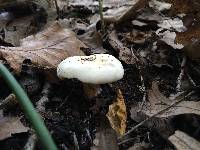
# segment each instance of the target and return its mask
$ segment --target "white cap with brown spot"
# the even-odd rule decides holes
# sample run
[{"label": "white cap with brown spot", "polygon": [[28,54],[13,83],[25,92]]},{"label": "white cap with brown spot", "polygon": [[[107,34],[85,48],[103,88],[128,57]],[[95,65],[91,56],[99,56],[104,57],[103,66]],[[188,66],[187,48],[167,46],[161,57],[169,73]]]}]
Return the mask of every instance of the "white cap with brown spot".
[{"label": "white cap with brown spot", "polygon": [[108,54],[94,54],[96,55],[84,56],[75,56],[69,57],[61,62],[58,66],[57,69],[57,76],[60,78],[66,78],[70,79],[75,78],[83,82],[84,83],[98,84],[102,84],[114,82],[122,78],[124,74],[124,70],[122,65],[120,61],[113,56]]}]

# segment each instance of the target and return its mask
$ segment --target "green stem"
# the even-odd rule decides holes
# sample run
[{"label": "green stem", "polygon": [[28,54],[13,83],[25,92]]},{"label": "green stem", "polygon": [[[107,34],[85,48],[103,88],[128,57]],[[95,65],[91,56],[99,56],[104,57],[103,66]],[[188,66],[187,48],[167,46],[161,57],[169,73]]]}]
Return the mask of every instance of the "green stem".
[{"label": "green stem", "polygon": [[104,35],[105,31],[105,26],[103,16],[103,2],[102,1],[104,0],[98,0],[99,2],[99,11],[101,22],[101,26],[102,32]]},{"label": "green stem", "polygon": [[49,132],[40,116],[34,108],[34,107],[27,95],[16,80],[13,76],[4,65],[0,63],[0,74],[5,80],[9,86],[12,90],[23,109],[25,113],[25,114],[33,127],[35,129],[36,133],[41,141],[41,142],[46,150],[57,150],[57,148]]}]

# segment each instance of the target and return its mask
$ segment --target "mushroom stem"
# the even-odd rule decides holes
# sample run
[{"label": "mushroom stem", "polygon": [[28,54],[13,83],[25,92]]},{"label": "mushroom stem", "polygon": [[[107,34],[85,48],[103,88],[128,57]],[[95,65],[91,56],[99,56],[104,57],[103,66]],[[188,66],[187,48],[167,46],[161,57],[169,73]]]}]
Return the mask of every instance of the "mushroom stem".
[{"label": "mushroom stem", "polygon": [[101,88],[99,84],[90,84],[84,83],[83,85],[83,89],[86,96],[90,99],[95,97],[99,95],[101,91]]}]

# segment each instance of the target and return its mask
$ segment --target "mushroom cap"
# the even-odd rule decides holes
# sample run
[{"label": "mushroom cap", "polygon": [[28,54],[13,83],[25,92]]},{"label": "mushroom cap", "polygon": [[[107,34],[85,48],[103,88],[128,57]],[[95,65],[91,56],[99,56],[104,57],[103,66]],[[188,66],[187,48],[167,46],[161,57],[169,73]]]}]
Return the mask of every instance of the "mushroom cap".
[{"label": "mushroom cap", "polygon": [[94,54],[96,55],[84,56],[77,56],[69,57],[61,62],[58,66],[57,69],[57,76],[60,78],[69,78],[67,79],[75,78],[83,82],[84,83],[98,84],[102,84],[114,82],[122,78],[124,74],[124,70],[122,65],[120,61],[113,56],[108,54]]}]

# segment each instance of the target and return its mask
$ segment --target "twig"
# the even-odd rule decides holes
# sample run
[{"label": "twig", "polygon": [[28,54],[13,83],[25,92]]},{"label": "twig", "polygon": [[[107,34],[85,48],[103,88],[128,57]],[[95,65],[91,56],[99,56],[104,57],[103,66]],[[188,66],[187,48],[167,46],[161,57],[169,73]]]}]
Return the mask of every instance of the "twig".
[{"label": "twig", "polygon": [[134,138],[130,138],[128,139],[127,139],[118,143],[118,145],[121,145],[128,142],[133,141],[136,139]]},{"label": "twig", "polygon": [[75,132],[73,132],[73,136],[75,148],[75,150],[80,150],[78,140]]},{"label": "twig", "polygon": [[99,2],[99,11],[101,22],[101,27],[103,35],[105,32],[105,28],[103,14],[103,5],[102,7],[103,3],[102,0],[98,0]]},{"label": "twig", "polygon": [[64,150],[69,150],[69,148],[67,148],[67,147],[65,144],[61,144],[61,148]]},{"label": "twig", "polygon": [[129,9],[123,14],[118,18],[112,17],[104,17],[104,22],[105,20],[106,24],[114,23],[116,24],[120,24],[129,20],[133,20],[138,15],[139,11],[140,10],[144,8],[146,7],[144,6],[147,6],[149,0],[138,0],[138,2],[133,6]]},{"label": "twig", "polygon": [[58,18],[57,19],[61,18],[60,17],[60,12],[57,1],[58,0],[54,0],[57,13]]},{"label": "twig", "polygon": [[10,95],[5,98],[5,99],[1,101],[0,105],[0,109],[2,109],[6,110],[10,107],[14,106],[18,103],[16,99],[16,96],[14,94],[10,94]]},{"label": "twig", "polygon": [[29,138],[25,146],[24,145],[24,150],[34,150],[37,142],[37,137],[35,133],[32,133]]},{"label": "twig", "polygon": [[42,96],[38,102],[36,104],[36,109],[40,112],[42,113],[45,112],[45,103],[49,101],[48,97],[49,91],[49,90],[51,86],[48,82],[46,82],[43,88],[42,92]]},{"label": "twig", "polygon": [[187,97],[191,95],[193,92],[191,92],[185,96],[179,100],[178,100],[169,106],[159,111],[155,114],[148,118],[147,118],[135,126],[127,132],[121,137],[118,139],[120,140],[124,139],[126,137],[132,132],[141,126],[145,124],[143,123],[145,123],[155,117],[163,113],[169,109],[180,103],[182,101]]},{"label": "twig", "polygon": [[92,144],[92,138],[90,132],[88,128],[86,128],[86,132],[89,139]]},{"label": "twig", "polygon": [[184,56],[181,64],[181,71],[177,80],[177,84],[176,89],[177,92],[181,92],[182,79],[183,80],[185,76],[185,68],[187,59],[186,56]]}]

